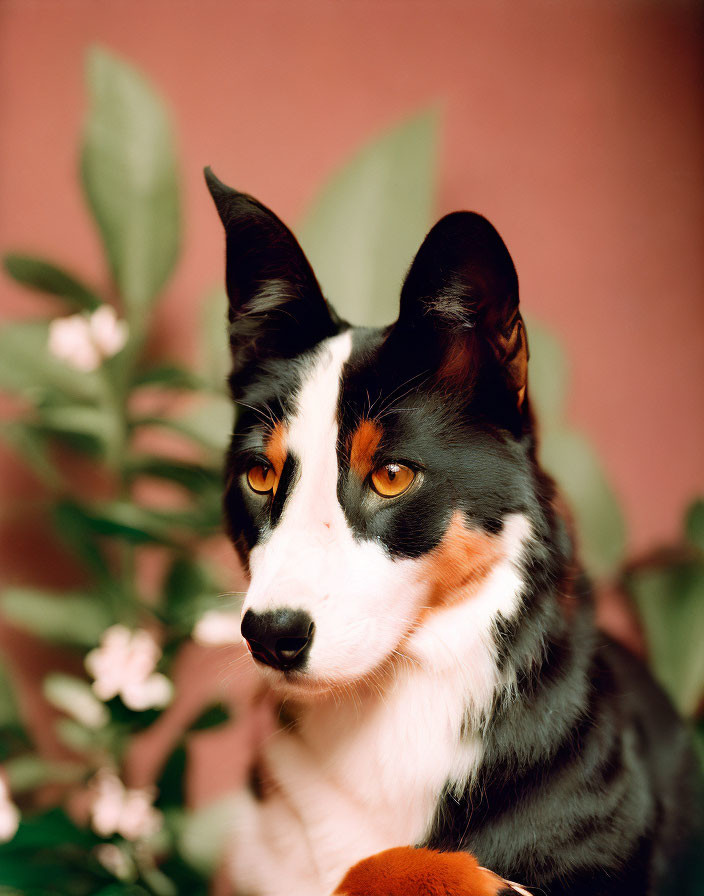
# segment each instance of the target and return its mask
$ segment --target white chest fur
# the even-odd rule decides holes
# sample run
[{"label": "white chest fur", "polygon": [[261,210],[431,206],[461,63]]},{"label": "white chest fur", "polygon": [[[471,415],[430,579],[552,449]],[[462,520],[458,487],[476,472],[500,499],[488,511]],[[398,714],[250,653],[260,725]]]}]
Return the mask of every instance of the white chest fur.
[{"label": "white chest fur", "polygon": [[466,782],[482,756],[479,737],[459,733],[466,701],[455,680],[429,677],[411,668],[400,670],[394,681],[380,694],[371,686],[366,692],[344,700],[328,698],[305,711],[295,731],[282,732],[269,742],[263,758],[282,798],[281,811],[288,807],[303,825],[305,839],[313,845],[314,860],[321,893],[329,894],[350,866],[363,857],[390,847],[421,842],[432,820],[439,794],[448,780]]},{"label": "white chest fur", "polygon": [[320,771],[360,805],[365,807],[389,835],[400,844],[418,842],[427,831],[440,792],[449,776],[468,779],[480,756],[480,741],[472,736],[463,738],[459,733],[466,701],[455,681],[442,677],[431,679],[419,671],[403,669],[387,689],[379,694],[371,687],[365,695],[336,705],[332,699],[309,710],[300,724],[300,736],[317,762]]},{"label": "white chest fur", "polygon": [[[234,880],[255,896],[279,896],[284,873],[290,896],[329,896],[350,866],[369,855],[390,847],[420,843],[425,837],[445,785],[464,787],[482,759],[482,745],[477,723],[488,710],[498,687],[508,686],[496,666],[491,624],[498,611],[510,618],[518,606],[522,582],[515,558],[527,525],[520,516],[509,523],[506,535],[515,546],[470,599],[432,614],[404,645],[395,670],[379,679],[331,693],[306,706],[295,727],[279,733],[268,742],[262,755],[274,788],[262,804],[245,799],[233,859]],[[463,720],[470,720],[469,731],[462,731]]]}]

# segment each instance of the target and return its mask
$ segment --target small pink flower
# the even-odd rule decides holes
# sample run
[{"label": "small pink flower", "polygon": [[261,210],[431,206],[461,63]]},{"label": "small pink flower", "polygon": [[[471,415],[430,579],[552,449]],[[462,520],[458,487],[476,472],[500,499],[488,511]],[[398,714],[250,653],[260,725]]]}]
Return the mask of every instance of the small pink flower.
[{"label": "small pink flower", "polygon": [[193,639],[203,645],[220,646],[241,643],[240,617],[239,613],[216,610],[206,612],[198,621],[193,631]]},{"label": "small pink flower", "polygon": [[126,322],[117,319],[115,309],[108,305],[102,305],[90,315],[78,314],[53,320],[49,327],[48,347],[51,354],[77,369],[86,372],[96,370],[103,360],[116,354],[125,346],[128,336],[128,327]]},{"label": "small pink flower", "polygon": [[100,647],[94,649],[85,657],[85,666],[94,679],[93,690],[101,700],[109,700],[118,695],[129,708],[139,712],[154,707],[161,708],[170,701],[174,689],[168,677],[154,671],[161,654],[161,650],[152,636],[144,630],[132,631],[121,625],[114,625],[104,632]]},{"label": "small pink flower", "polygon": [[17,807],[11,799],[9,789],[4,776],[0,773],[0,843],[7,842],[13,838],[19,826],[20,820],[20,813]]},{"label": "small pink flower", "polygon": [[103,769],[96,774],[92,784],[94,795],[91,810],[91,823],[93,828],[100,836],[109,837],[116,833],[130,840],[144,839],[154,835],[162,828],[163,816],[153,805],[154,793],[153,789],[127,789],[113,772],[107,769]]}]

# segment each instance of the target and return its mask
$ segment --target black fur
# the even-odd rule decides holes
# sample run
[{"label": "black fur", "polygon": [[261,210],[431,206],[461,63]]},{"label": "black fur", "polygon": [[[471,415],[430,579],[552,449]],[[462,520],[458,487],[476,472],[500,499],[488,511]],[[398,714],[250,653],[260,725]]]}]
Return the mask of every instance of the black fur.
[{"label": "black fur", "polygon": [[[481,723],[485,757],[474,779],[458,793],[449,780],[423,845],[446,850],[468,849],[488,868],[550,896],[615,896],[620,893],[653,896],[669,880],[693,830],[696,801],[695,763],[684,727],[644,667],[594,628],[588,584],[577,565],[568,523],[558,511],[554,485],[538,464],[531,406],[524,394],[527,351],[518,308],[518,282],[509,253],[493,227],[477,214],[457,213],[441,220],[424,242],[403,285],[399,322],[384,330],[354,330],[353,352],[343,372],[339,410],[338,499],[357,538],[381,540],[392,557],[419,557],[438,546],[454,513],[460,510],[469,524],[495,534],[509,513],[522,513],[531,521],[532,539],[524,565],[528,584],[517,618],[495,620],[496,662],[515,677],[515,686],[497,694],[491,711]],[[246,464],[261,453],[272,422],[290,415],[302,374],[318,342],[345,327],[327,307],[311,270],[289,230],[257,202],[227,189],[210,174],[209,183],[227,230],[227,273],[235,366],[232,390],[242,409],[229,455],[225,509],[230,533],[245,559],[265,527],[275,526],[296,473],[296,457],[288,457],[279,494],[268,504],[252,500],[240,483]],[[419,485],[394,502],[370,499],[368,487],[349,472],[349,439],[362,419],[378,421],[384,431],[374,462],[402,462],[417,470]],[[272,278],[279,292],[265,287]],[[264,294],[267,308],[256,307]]]}]

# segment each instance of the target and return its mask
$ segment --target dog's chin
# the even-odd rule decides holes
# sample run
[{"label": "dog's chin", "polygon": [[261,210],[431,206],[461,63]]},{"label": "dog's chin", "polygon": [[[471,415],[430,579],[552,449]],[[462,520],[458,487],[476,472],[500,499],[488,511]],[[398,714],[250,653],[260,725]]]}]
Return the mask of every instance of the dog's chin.
[{"label": "dog's chin", "polygon": [[361,673],[357,676],[328,675],[307,671],[279,671],[255,661],[257,669],[262,678],[277,695],[301,701],[313,701],[338,692],[347,692],[363,684],[370,672]]}]

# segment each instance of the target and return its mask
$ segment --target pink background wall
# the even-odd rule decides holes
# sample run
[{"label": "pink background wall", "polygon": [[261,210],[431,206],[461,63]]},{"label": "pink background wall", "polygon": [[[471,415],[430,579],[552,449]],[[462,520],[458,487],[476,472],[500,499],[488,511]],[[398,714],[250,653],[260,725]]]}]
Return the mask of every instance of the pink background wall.
[{"label": "pink background wall", "polygon": [[[0,248],[23,247],[64,260],[99,283],[105,277],[94,233],[75,182],[77,135],[84,111],[83,53],[96,40],[137,62],[169,100],[179,140],[185,189],[186,247],[164,309],[164,347],[188,355],[192,350],[190,331],[203,290],[221,275],[221,231],[202,183],[201,167],[208,162],[225,179],[257,195],[293,223],[324,178],[367,138],[424,104],[439,101],[444,111],[438,213],[465,206],[487,213],[505,237],[519,269],[524,307],[554,327],[567,347],[573,364],[571,418],[591,435],[626,507],[633,550],[675,535],[683,505],[704,483],[704,123],[700,61],[701,18],[692,4],[629,2],[458,2],[278,0],[251,2],[140,0],[100,3],[89,0],[3,0],[0,4]],[[24,314],[30,303],[25,293],[3,280],[0,301],[6,315]],[[17,494],[5,471],[0,488]]]},{"label": "pink background wall", "polygon": [[[21,248],[60,260],[99,284],[105,280],[98,243],[76,185],[77,135],[84,111],[83,54],[96,40],[132,60],[149,75],[171,105],[182,158],[186,227],[184,252],[163,308],[159,350],[191,357],[200,296],[222,276],[223,237],[200,173],[208,162],[226,181],[253,193],[294,224],[321,181],[368,138],[426,103],[440,103],[444,113],[437,213],[463,207],[480,210],[494,221],[510,247],[519,271],[524,307],[559,333],[573,364],[570,416],[595,442],[627,513],[633,552],[676,536],[684,504],[704,487],[704,117],[701,59],[702,19],[694,4],[655,2],[469,2],[465,0],[261,0],[257,2],[158,0],[0,0],[0,249]],[[42,516],[30,502],[36,485],[0,447],[0,559],[10,580],[58,583],[56,561],[41,539]],[[5,316],[23,315],[42,305],[5,279],[0,282],[0,306]]]}]

